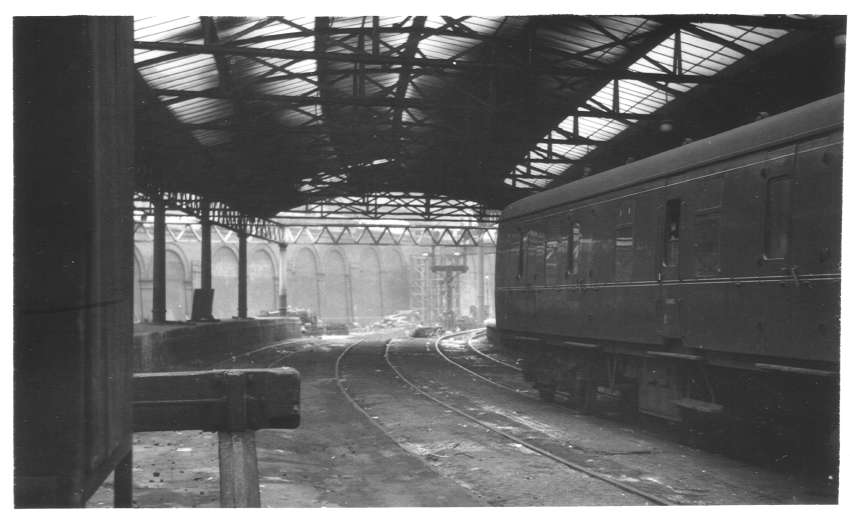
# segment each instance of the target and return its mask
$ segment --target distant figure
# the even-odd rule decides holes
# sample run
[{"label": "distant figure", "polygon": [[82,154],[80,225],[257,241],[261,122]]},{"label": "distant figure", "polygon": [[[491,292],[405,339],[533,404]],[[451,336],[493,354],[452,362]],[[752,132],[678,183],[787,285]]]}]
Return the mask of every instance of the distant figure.
[{"label": "distant figure", "polygon": [[592,166],[588,165],[583,167],[583,177],[586,177],[592,174]]},{"label": "distant figure", "polygon": [[681,145],[686,145],[693,142],[693,140],[691,137],[687,137],[685,138],[684,138]]},{"label": "distant figure", "polygon": [[765,111],[760,111],[756,116],[754,121],[758,121],[768,117],[770,116],[770,113],[769,113]]}]

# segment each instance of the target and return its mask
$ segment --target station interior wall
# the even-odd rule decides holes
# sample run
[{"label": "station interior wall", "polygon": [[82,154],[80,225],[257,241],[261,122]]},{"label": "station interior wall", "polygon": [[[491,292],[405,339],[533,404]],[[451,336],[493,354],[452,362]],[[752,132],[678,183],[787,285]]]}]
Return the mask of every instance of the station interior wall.
[{"label": "station interior wall", "polygon": [[[423,303],[413,293],[419,276],[429,275],[425,282],[432,293],[428,302],[434,305],[431,315],[437,316],[446,310],[444,277],[414,267],[414,261],[424,253],[420,246],[293,244],[286,249],[286,288],[289,308],[312,309],[325,323],[344,323],[357,326],[368,326],[386,316],[403,310],[418,309]],[[166,320],[182,321],[190,319],[193,293],[201,284],[201,246],[199,226],[169,224],[166,233]],[[278,245],[264,240],[248,238],[247,263],[248,274],[247,289],[248,317],[258,317],[278,309],[280,251]],[[214,226],[211,232],[212,261],[213,317],[228,320],[237,314],[238,286],[238,239],[235,233]],[[469,267],[468,272],[458,275],[455,285],[454,310],[456,316],[467,315],[481,320],[492,313],[495,256],[491,248],[485,249],[483,279],[485,315],[478,315],[481,283],[477,249],[431,248],[437,256],[465,254],[463,260]],[[153,240],[150,226],[137,226],[134,241],[134,322],[150,322],[153,294]]]}]

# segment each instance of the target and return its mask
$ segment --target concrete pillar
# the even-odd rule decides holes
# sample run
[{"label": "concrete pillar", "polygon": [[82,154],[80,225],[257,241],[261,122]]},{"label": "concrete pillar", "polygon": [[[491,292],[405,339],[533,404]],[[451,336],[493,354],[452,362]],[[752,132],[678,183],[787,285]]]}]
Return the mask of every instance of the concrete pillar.
[{"label": "concrete pillar", "polygon": [[153,253],[153,286],[152,319],[152,323],[164,323],[166,320],[166,277],[165,244],[166,223],[165,218],[165,202],[162,197],[158,196],[154,199],[154,230]]},{"label": "concrete pillar", "polygon": [[287,244],[280,242],[278,246],[279,252],[279,290],[278,288],[279,301],[278,308],[279,306],[280,315],[286,315],[288,303],[287,298],[287,285],[286,281],[287,265],[286,261],[287,257],[286,248],[287,250]]},{"label": "concrete pillar", "polygon": [[241,230],[238,234],[238,300],[237,317],[242,319],[247,318],[247,233]]},{"label": "concrete pillar", "polygon": [[[80,507],[113,470],[131,471],[132,426],[133,228],[134,107],[133,20],[129,17],[69,17],[16,17],[12,20],[14,39],[12,68],[14,87],[14,305],[14,402],[14,503],[17,508]],[[119,503],[127,501],[125,474],[118,473]]]}]

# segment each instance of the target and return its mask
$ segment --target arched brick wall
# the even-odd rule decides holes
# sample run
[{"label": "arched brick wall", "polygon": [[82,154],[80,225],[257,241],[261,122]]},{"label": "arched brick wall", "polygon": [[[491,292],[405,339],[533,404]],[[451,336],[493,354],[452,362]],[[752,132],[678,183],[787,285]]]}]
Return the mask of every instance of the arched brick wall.
[{"label": "arched brick wall", "polygon": [[326,322],[346,322],[350,321],[349,304],[349,284],[347,264],[344,254],[336,248],[326,251],[324,262],[324,298],[321,315],[322,319]]},{"label": "arched brick wall", "polygon": [[294,254],[288,259],[290,264],[287,285],[288,305],[294,308],[303,308],[312,310],[322,316],[322,309],[319,294],[319,271],[318,256],[312,248],[302,247],[294,250]]},{"label": "arched brick wall", "polygon": [[236,252],[228,246],[220,246],[212,252],[212,286],[214,290],[213,307],[213,316],[220,319],[229,319],[237,315],[238,303],[238,260]]}]

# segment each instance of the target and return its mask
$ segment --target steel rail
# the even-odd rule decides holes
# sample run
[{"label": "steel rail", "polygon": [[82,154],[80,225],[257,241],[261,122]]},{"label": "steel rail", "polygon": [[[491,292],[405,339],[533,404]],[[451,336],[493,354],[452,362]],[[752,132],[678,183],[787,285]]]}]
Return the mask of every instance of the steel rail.
[{"label": "steel rail", "polygon": [[[447,334],[442,336],[433,342],[434,348],[436,353],[449,363],[455,366],[477,378],[485,381],[495,386],[515,393],[522,394],[515,389],[495,381],[467,368],[451,359],[440,349],[439,342],[445,339],[459,336],[470,333],[470,331],[464,331],[462,332]],[[503,362],[490,358],[501,364],[508,365]]]},{"label": "steel rail", "polygon": [[[538,399],[529,396],[515,389],[506,386],[464,367],[445,356],[437,344],[438,341],[448,338],[469,333],[476,333],[485,329],[474,329],[445,335],[440,337],[435,344],[435,349],[444,359],[471,374],[475,377],[500,388],[507,389],[523,397],[531,400],[538,401]],[[503,365],[510,369],[520,372],[522,372],[521,368],[514,366],[492,357],[473,347],[470,342],[471,338],[465,343],[476,353],[495,362]],[[565,392],[556,391],[555,395],[559,397],[568,402],[572,397]],[[583,413],[580,411],[571,407],[566,408],[575,413]]]},{"label": "steel rail", "polygon": [[[334,373],[334,379],[337,386],[347,402],[366,418],[370,423],[391,440],[400,448],[406,452],[408,451],[394,438],[385,430],[383,426],[373,419],[371,415],[361,406],[357,402],[348,392],[342,382],[344,380],[341,376],[340,366],[344,357],[354,348],[368,340],[368,335],[346,347],[340,354],[335,362]],[[389,339],[385,348],[388,348],[391,339]]]},{"label": "steel rail", "polygon": [[479,332],[486,329],[480,329],[469,330],[465,332],[472,332],[471,336],[466,342],[467,347],[474,352],[480,356],[487,358],[494,362],[504,366],[510,369],[518,372],[522,372],[521,368],[498,359],[489,355],[485,353],[473,346],[471,342],[473,338]]},{"label": "steel rail", "polygon": [[[573,461],[561,457],[511,434],[495,428],[473,416],[447,403],[439,398],[417,386],[404,376],[398,368],[389,359],[390,340],[385,349],[384,358],[388,366],[395,372],[397,376],[416,392],[447,409],[479,425],[495,434],[499,435],[525,447],[532,451],[557,462],[569,468],[582,473],[590,477],[604,482],[629,493],[645,499],[657,505],[678,505],[665,499],[645,492],[625,483],[609,478]],[[435,348],[439,342],[447,337],[453,337],[461,333],[443,335],[435,341]]]}]

